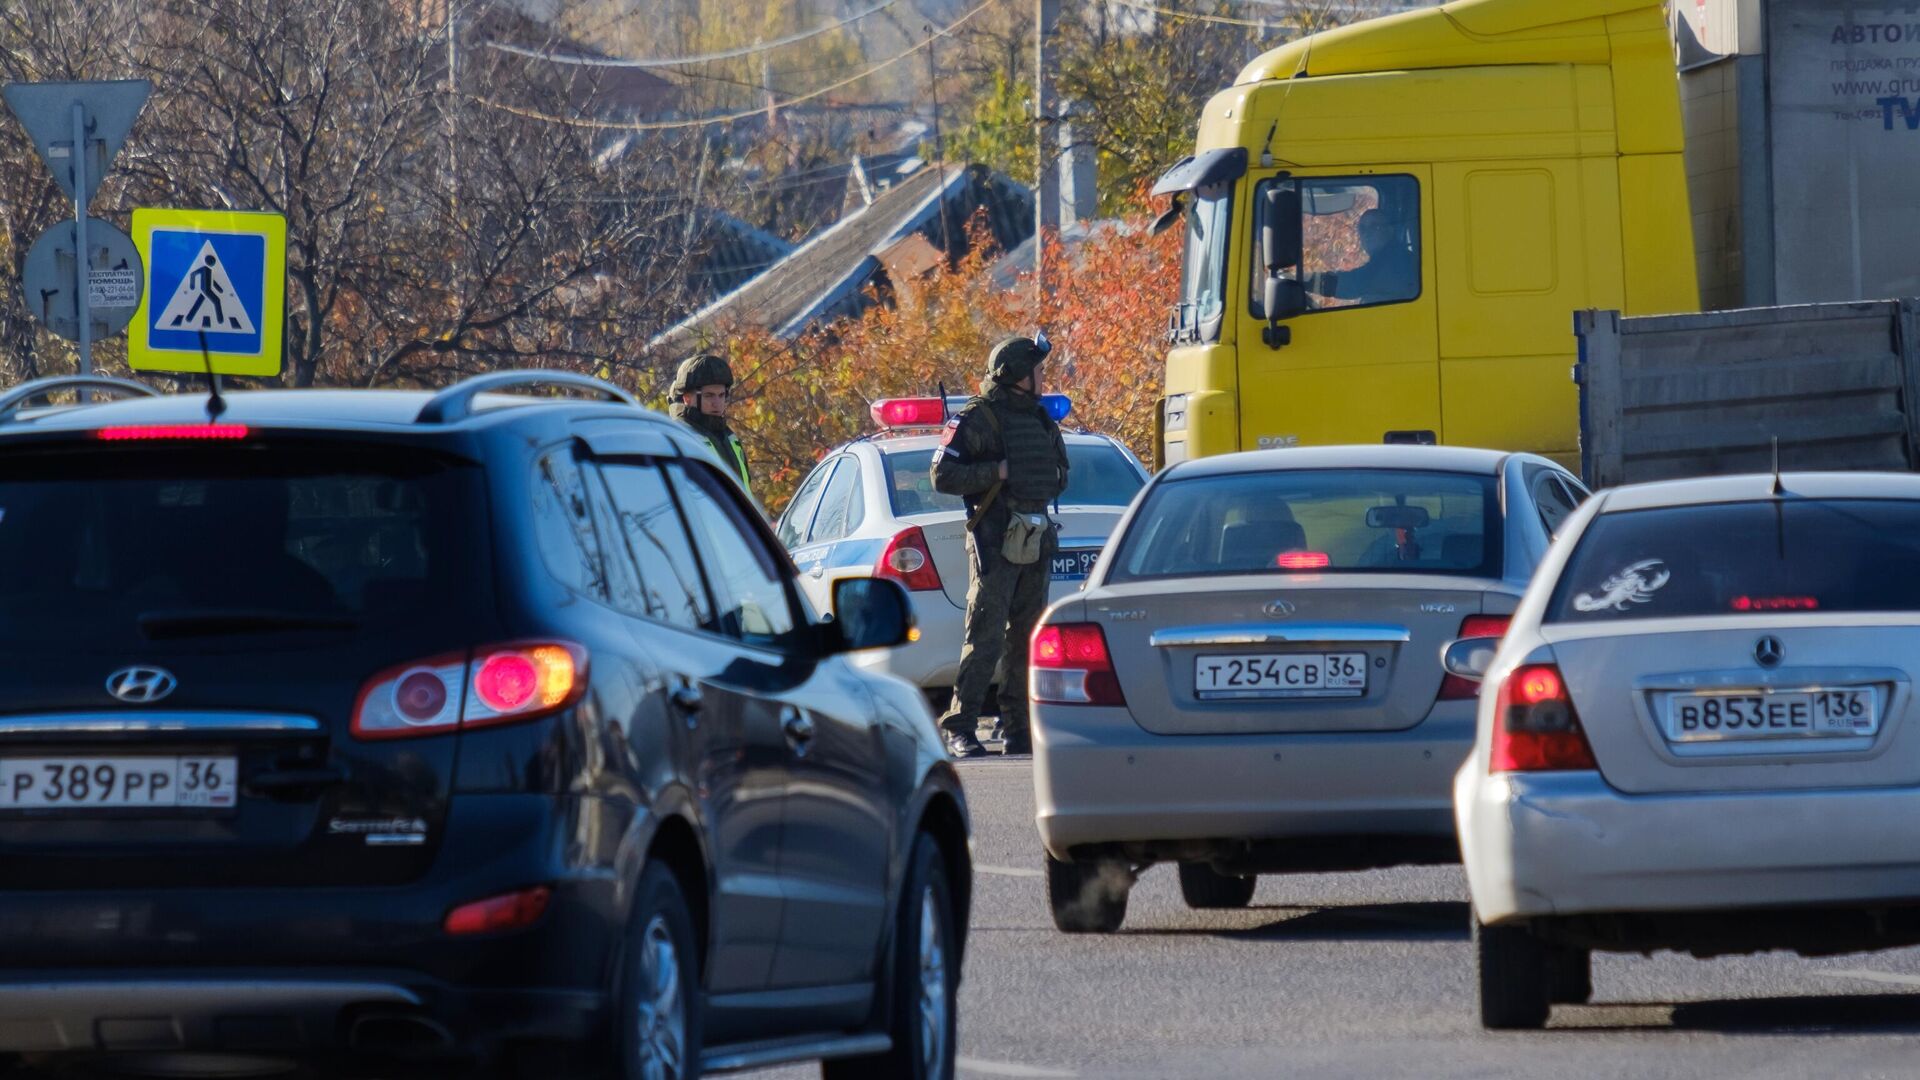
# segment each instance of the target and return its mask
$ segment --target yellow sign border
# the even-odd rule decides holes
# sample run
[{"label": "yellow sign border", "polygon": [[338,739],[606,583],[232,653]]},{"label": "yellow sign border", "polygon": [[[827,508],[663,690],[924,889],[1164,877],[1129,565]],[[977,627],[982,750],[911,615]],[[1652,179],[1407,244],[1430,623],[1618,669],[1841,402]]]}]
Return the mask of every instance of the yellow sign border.
[{"label": "yellow sign border", "polygon": [[[129,366],[136,371],[206,373],[209,357],[214,374],[267,377],[282,374],[286,291],[286,224],[283,216],[269,212],[200,210],[141,207],[131,213],[131,236],[143,261],[144,276],[141,300],[128,327],[127,352]],[[151,256],[152,233],[159,230],[259,236],[265,240],[263,271],[265,276],[260,323],[260,351],[251,355],[211,351],[207,358],[198,351],[157,348],[150,344],[148,320],[152,294],[153,262]]]}]

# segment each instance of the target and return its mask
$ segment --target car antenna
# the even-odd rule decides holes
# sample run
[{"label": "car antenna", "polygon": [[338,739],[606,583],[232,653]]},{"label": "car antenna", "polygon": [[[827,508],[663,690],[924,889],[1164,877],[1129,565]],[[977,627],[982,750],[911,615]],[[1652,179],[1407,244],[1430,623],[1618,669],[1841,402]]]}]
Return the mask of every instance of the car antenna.
[{"label": "car antenna", "polygon": [[943,422],[946,416],[947,404],[947,394],[944,380],[937,380],[937,392],[942,405],[943,415]]},{"label": "car antenna", "polygon": [[213,369],[205,329],[199,329],[197,333],[209,386],[209,395],[206,408],[209,423],[215,423],[227,408],[220,390],[220,377]]},{"label": "car antenna", "polygon": [[1776,434],[1771,440],[1773,485],[1771,493],[1775,496],[1786,494],[1782,481],[1780,466],[1779,439]]}]

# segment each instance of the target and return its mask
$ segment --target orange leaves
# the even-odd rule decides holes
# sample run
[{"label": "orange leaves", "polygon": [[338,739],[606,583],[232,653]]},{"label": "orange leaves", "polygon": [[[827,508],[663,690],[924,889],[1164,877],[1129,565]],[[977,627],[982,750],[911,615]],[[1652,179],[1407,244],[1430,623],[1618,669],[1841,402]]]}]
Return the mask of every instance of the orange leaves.
[{"label": "orange leaves", "polygon": [[1042,307],[1030,275],[1022,272],[1010,289],[996,283],[992,256],[971,255],[955,268],[939,268],[907,287],[890,287],[862,317],[830,323],[788,342],[757,330],[725,338],[738,383],[732,417],[754,469],[756,489],[770,509],[778,510],[825,451],[871,430],[868,404],[882,397],[978,393],[990,347],[1005,336],[1045,327],[1057,350],[1043,372],[1047,390],[1070,394],[1076,405],[1071,423],[1118,436],[1144,458],[1150,455],[1154,416],[1163,380],[1166,314],[1178,289],[1178,234],[1147,236],[1144,217],[1095,223],[1090,235],[1048,239],[1048,263],[1059,284]]}]

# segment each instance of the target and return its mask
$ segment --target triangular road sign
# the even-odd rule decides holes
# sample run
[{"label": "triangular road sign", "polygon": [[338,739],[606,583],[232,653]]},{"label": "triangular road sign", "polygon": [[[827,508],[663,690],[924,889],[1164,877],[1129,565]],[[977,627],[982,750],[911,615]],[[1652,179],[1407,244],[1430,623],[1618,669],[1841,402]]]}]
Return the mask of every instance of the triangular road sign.
[{"label": "triangular road sign", "polygon": [[[152,87],[148,80],[107,81],[47,83],[11,83],[4,88],[4,98],[33,141],[38,152],[65,193],[83,204],[90,202],[110,164],[120,150]],[[83,105],[87,121],[86,192],[76,197],[72,172],[74,131],[73,104]]]},{"label": "triangular road sign", "polygon": [[206,241],[193,259],[192,268],[182,280],[154,324],[157,329],[221,333],[254,334],[256,328],[223,264],[219,259],[211,241]]}]

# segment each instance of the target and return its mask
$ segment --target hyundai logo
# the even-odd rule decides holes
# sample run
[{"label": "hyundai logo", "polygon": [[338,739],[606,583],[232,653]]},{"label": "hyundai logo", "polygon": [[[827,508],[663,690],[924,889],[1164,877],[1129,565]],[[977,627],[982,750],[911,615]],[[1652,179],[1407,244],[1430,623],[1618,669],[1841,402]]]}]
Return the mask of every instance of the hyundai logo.
[{"label": "hyundai logo", "polygon": [[1285,617],[1293,615],[1298,609],[1295,604],[1285,599],[1275,599],[1265,604],[1262,610],[1269,617]]},{"label": "hyundai logo", "polygon": [[1778,666],[1783,657],[1784,647],[1777,637],[1769,635],[1760,639],[1755,648],[1754,655],[1759,665],[1766,668],[1772,668]]},{"label": "hyundai logo", "polygon": [[135,666],[118,670],[111,674],[106,683],[106,689],[114,697],[127,703],[144,704],[156,702],[169,696],[178,685],[174,675],[166,670],[155,667]]}]

